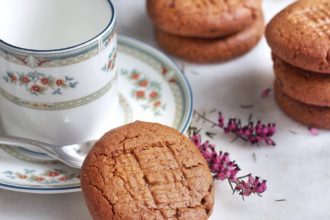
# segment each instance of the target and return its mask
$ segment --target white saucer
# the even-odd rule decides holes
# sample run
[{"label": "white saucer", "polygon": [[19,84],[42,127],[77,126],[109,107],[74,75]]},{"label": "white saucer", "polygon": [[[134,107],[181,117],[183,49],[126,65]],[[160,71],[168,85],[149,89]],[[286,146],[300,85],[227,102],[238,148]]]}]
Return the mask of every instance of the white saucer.
[{"label": "white saucer", "polygon": [[[181,132],[185,132],[189,125],[192,114],[192,96],[189,84],[185,77],[176,65],[166,56],[162,53],[147,45],[132,39],[125,37],[119,37],[118,55],[117,62],[119,69],[119,85],[121,114],[116,117],[120,124],[123,124],[138,120],[157,122],[171,126],[177,129]],[[16,191],[35,193],[66,193],[80,191],[79,170],[71,168],[59,162],[45,159],[42,154],[34,153],[21,149],[4,146],[0,146],[0,188]]]}]

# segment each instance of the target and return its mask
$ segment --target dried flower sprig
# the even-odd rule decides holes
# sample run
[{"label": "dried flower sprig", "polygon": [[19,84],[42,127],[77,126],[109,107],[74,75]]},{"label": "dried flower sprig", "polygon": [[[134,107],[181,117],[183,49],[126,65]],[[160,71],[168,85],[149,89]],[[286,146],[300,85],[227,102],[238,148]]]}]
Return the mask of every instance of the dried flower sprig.
[{"label": "dried flower sprig", "polygon": [[218,117],[218,123],[214,122],[206,117],[205,115],[195,111],[194,114],[198,116],[199,119],[202,119],[207,122],[211,123],[213,127],[218,127],[224,130],[225,134],[233,134],[236,136],[234,140],[239,138],[254,145],[256,144],[265,143],[266,145],[270,145],[275,146],[276,144],[272,137],[276,131],[276,123],[269,123],[265,124],[258,120],[255,124],[250,118],[247,125],[242,125],[241,120],[236,118],[230,118],[226,124],[222,113],[220,111]]},{"label": "dried flower sprig", "polygon": [[308,129],[310,133],[312,136],[316,136],[320,134],[319,133],[318,129],[312,127],[308,127]]},{"label": "dried flower sprig", "polygon": [[189,136],[191,140],[196,146],[200,151],[207,162],[209,166],[210,170],[213,174],[214,179],[223,181],[227,179],[229,183],[234,194],[236,192],[244,198],[245,196],[249,196],[252,194],[256,194],[260,196],[267,188],[266,180],[262,180],[258,177],[254,177],[250,174],[241,177],[237,177],[240,169],[236,162],[231,160],[227,152],[223,153],[222,151],[218,152],[215,149],[215,145],[210,143],[208,141],[202,142],[201,135],[194,133]]},{"label": "dried flower sprig", "polygon": [[271,91],[271,88],[268,88],[264,89],[261,93],[261,97],[264,98],[268,97]]}]

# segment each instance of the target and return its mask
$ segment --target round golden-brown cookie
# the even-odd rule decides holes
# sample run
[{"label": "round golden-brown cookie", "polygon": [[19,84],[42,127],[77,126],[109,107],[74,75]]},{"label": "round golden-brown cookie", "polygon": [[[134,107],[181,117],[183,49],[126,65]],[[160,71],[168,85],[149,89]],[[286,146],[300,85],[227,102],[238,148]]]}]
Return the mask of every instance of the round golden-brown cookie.
[{"label": "round golden-brown cookie", "polygon": [[187,138],[174,129],[155,123],[135,122],[110,131],[106,134],[95,144],[84,162],[81,173],[81,186],[86,202],[91,214],[94,219],[112,219],[116,220],[123,219],[127,220],[134,219],[165,219],[200,220],[207,219],[211,213],[214,201],[214,193],[213,180],[207,164],[205,160],[195,145]]},{"label": "round golden-brown cookie", "polygon": [[249,51],[258,43],[261,38],[263,34],[264,28],[264,23],[263,19],[259,17],[251,26],[240,32],[231,36],[225,37],[224,38],[208,39],[192,38],[182,37],[170,34],[158,29],[155,30],[156,39],[159,44],[164,50],[173,55],[193,62],[208,63],[221,62],[229,60],[243,55]]},{"label": "round golden-brown cookie", "polygon": [[282,11],[271,20],[266,29],[266,38],[274,54],[286,62],[303,69],[316,72],[330,74],[330,0],[301,0],[294,3]]},{"label": "round golden-brown cookie", "polygon": [[223,0],[172,0],[147,0],[147,7],[148,13],[157,28],[172,34],[189,37],[203,37],[210,38],[225,36],[238,32],[251,25],[261,9],[261,0],[233,0],[229,1]]},{"label": "round golden-brown cookie", "polygon": [[322,107],[311,105],[305,104],[294,99],[285,94],[282,90],[278,82],[274,82],[274,88],[275,98],[277,102],[280,107],[288,116],[297,121],[308,126],[316,128],[326,129],[330,129],[330,107]]},{"label": "round golden-brown cookie", "polygon": [[293,66],[283,61],[279,58],[273,55],[274,65],[274,69],[277,80],[280,84],[283,91],[289,96],[301,102],[308,104],[320,106],[330,107],[330,75],[323,74],[307,71]]}]

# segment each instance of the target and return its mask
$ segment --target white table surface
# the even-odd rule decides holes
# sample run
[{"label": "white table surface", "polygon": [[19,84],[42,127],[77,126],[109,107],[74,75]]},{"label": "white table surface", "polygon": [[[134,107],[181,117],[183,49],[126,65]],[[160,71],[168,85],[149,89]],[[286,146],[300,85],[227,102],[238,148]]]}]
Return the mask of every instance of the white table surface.
[{"label": "white table surface", "polygon": [[[227,183],[216,183],[216,202],[211,220],[237,220],[242,219],[246,220],[283,219],[297,220],[310,219],[330,219],[330,132],[321,131],[318,136],[312,136],[305,127],[294,122],[283,114],[275,103],[272,95],[267,98],[260,98],[260,92],[267,87],[271,87],[274,77],[272,71],[272,64],[268,47],[264,40],[249,54],[226,64],[216,65],[201,65],[185,64],[185,72],[191,83],[194,95],[195,108],[199,111],[208,111],[214,108],[222,111],[225,115],[246,118],[251,111],[255,118],[278,123],[278,131],[274,138],[277,143],[277,147],[254,147],[239,141],[231,143],[231,138],[214,129],[218,134],[213,141],[220,149],[231,152],[231,157],[239,163],[243,173],[251,172],[268,180],[268,189],[262,198],[252,196],[243,202],[239,196],[233,196]],[[76,193],[53,195],[41,195],[13,192],[0,190],[0,219],[55,219],[92,219],[89,215],[81,193]],[[124,0],[116,0],[115,3],[118,15],[118,23],[119,33],[130,36],[155,46],[151,24],[145,12],[145,1],[141,0],[132,1]],[[264,8],[267,21],[277,12],[292,1],[288,0],[264,0]],[[211,130],[209,125],[198,122],[193,122],[195,126],[201,127],[205,130]],[[253,109],[241,109],[240,104],[254,104]],[[276,202],[277,199],[286,199],[282,202]],[[289,130],[294,130],[297,134],[292,134]],[[211,118],[216,119],[216,115],[210,115]],[[251,155],[256,154],[256,161]],[[182,61],[177,62],[182,65]]]}]

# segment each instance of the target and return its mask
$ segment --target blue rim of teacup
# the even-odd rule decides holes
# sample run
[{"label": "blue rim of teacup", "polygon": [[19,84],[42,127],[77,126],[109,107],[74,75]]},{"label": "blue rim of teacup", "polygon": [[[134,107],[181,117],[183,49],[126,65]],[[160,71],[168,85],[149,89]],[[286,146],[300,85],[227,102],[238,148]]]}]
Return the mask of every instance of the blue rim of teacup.
[{"label": "blue rim of teacup", "polygon": [[100,37],[109,30],[112,29],[114,29],[116,19],[116,13],[113,5],[111,1],[112,0],[106,0],[109,4],[112,14],[111,18],[108,24],[99,34],[92,38],[84,42],[80,43],[79,44],[67,47],[56,49],[43,50],[37,49],[30,49],[16,46],[6,42],[0,39],[0,45],[2,44],[8,47],[21,52],[25,52],[42,53],[46,53],[59,52],[66,51],[77,48],[81,47],[86,46],[92,42]]}]

